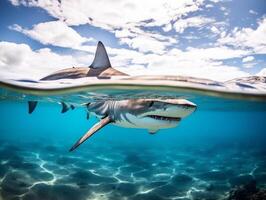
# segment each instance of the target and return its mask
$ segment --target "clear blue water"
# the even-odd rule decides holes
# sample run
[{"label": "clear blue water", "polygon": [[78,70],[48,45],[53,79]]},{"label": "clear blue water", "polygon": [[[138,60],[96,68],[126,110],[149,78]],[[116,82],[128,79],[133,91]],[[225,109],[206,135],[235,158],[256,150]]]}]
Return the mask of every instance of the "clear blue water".
[{"label": "clear blue water", "polygon": [[92,117],[87,121],[85,108],[80,107],[63,114],[60,113],[61,109],[60,105],[41,101],[33,114],[29,115],[26,101],[6,100],[0,101],[0,142],[0,199],[47,200],[83,200],[92,199],[103,200],[112,199],[117,200],[124,199],[135,200],[150,199],[155,200],[182,199],[205,200],[225,199],[232,187],[246,183],[255,178],[259,187],[266,187],[266,101],[256,101],[232,100],[203,96],[195,96],[190,100],[198,105],[197,111],[182,121],[178,127],[172,129],[160,130],[156,135],[150,135],[147,131],[139,129],[129,129],[108,125],[73,152],[67,152],[73,143],[98,120]]}]

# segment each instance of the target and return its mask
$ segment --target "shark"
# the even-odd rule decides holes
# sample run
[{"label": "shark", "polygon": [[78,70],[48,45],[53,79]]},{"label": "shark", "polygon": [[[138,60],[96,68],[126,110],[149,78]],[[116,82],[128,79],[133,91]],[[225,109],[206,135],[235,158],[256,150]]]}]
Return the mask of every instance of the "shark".
[{"label": "shark", "polygon": [[[185,99],[180,98],[172,99],[159,99],[153,98],[141,99],[112,100],[98,100],[94,102],[90,102],[86,104],[88,113],[87,118],[88,120],[90,113],[100,120],[95,124],[81,137],[77,141],[70,149],[69,151],[73,151],[93,135],[108,124],[112,124],[118,126],[126,128],[134,128],[147,129],[150,134],[154,134],[158,132],[158,130],[176,127],[182,119],[188,116],[196,110],[197,105]],[[128,76],[128,74],[118,71],[112,67],[107,53],[103,43],[99,40],[94,59],[92,63],[89,67],[73,67],[60,70],[53,73],[40,79],[40,81],[46,81],[64,79],[75,79],[87,77],[95,77],[99,79],[108,79],[114,76]],[[28,112],[32,113],[35,109],[37,105],[37,101],[28,101]],[[66,112],[70,109],[76,108],[72,105],[68,106],[65,102],[61,102],[62,106],[62,113]]]},{"label": "shark", "polygon": [[94,102],[87,104],[87,110],[92,113],[101,120],[97,123],[87,132],[71,147],[70,151],[74,150],[94,134],[102,128],[110,123],[121,127],[130,128],[136,128],[147,129],[150,134],[154,134],[160,129],[172,128],[177,126],[180,122],[182,118],[186,117],[195,111],[197,107],[195,104],[185,99],[127,99],[129,100],[110,101]]}]

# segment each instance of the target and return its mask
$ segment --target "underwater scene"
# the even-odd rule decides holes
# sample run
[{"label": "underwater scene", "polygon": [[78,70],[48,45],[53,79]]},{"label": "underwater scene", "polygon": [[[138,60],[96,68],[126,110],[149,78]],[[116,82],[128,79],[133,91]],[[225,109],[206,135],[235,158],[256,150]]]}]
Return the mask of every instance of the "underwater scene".
[{"label": "underwater scene", "polygon": [[93,0],[0,0],[0,200],[266,200],[266,0]]},{"label": "underwater scene", "polygon": [[[89,91],[58,95],[29,95],[2,87],[0,106],[1,111],[0,184],[1,199],[44,200],[51,199],[70,200],[75,199],[80,200],[137,199],[168,200],[172,199],[191,200],[264,199],[266,184],[266,153],[265,142],[266,102],[263,98],[250,95],[245,99],[223,98],[205,93],[198,94],[193,91],[189,92],[175,92],[168,88],[169,91],[148,90],[143,87],[138,90],[132,89],[129,85],[128,90],[115,88],[106,90],[98,89],[94,92]],[[100,102],[106,102],[110,101],[118,103],[126,99],[139,101],[145,97],[154,103],[148,102],[149,108],[141,107],[141,109],[150,109],[154,106],[160,106],[159,101],[168,101],[176,99],[186,99],[184,106],[196,105],[196,109],[187,116],[179,120],[177,127],[150,132],[144,129],[118,127],[114,122],[105,127],[74,151],[69,151],[77,139],[101,119],[94,116],[90,105],[106,110]],[[28,101],[39,100],[37,106],[31,111],[29,105]],[[233,190],[243,188],[242,192]],[[114,106],[117,113],[120,108]],[[257,194],[251,198],[250,194]],[[182,101],[177,105],[183,105]]]}]

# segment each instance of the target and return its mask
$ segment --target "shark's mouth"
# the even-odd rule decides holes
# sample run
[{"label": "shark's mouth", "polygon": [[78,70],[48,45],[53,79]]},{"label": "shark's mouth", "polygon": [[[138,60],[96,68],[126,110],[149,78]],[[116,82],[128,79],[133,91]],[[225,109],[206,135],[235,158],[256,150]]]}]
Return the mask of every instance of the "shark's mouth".
[{"label": "shark's mouth", "polygon": [[172,121],[180,121],[181,119],[182,118],[176,117],[169,117],[165,116],[153,115],[148,115],[146,116],[157,120]]}]

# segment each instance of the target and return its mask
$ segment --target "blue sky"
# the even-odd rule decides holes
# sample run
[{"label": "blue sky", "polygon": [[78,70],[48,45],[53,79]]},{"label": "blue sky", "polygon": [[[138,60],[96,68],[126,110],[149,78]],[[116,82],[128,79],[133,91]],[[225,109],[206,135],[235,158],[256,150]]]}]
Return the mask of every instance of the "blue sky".
[{"label": "blue sky", "polygon": [[107,48],[113,67],[131,75],[182,75],[213,79],[223,81],[238,77],[253,75],[261,75],[266,76],[266,1],[262,0],[160,0],[156,1],[148,0],[144,1],[140,0],[117,0],[113,1],[103,0],[89,0],[85,1],[73,0],[62,1],[36,0],[1,0],[0,5],[0,77],[5,79],[10,78],[25,78],[38,79],[48,74],[60,69],[73,66],[87,66],[91,64],[97,41],[101,40]]}]

